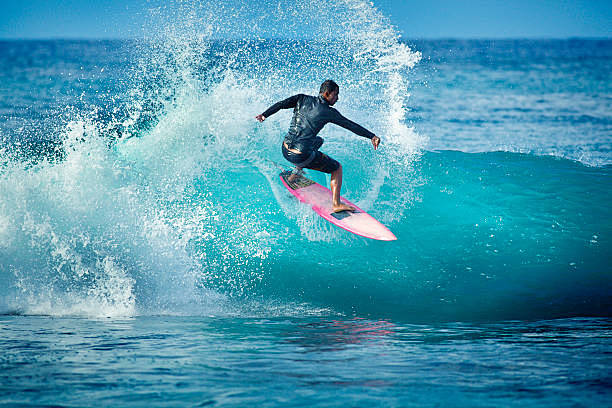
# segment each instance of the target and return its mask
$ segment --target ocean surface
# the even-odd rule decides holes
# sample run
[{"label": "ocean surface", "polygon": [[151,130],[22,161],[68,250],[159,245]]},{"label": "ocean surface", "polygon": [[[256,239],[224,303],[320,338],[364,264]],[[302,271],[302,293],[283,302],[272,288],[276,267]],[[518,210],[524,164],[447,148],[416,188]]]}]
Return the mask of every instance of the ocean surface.
[{"label": "ocean surface", "polygon": [[[480,407],[519,406],[591,407],[612,405],[612,39],[520,40],[404,40],[375,7],[362,0],[280,2],[264,9],[219,1],[179,3],[153,10],[138,40],[70,40],[0,41],[0,406],[287,406]],[[274,102],[296,93],[316,94],[321,81],[331,78],[341,84],[337,110],[381,136],[381,147],[375,152],[368,141],[330,124],[320,133],[326,141],[321,150],[343,163],[343,194],[389,227],[399,239],[393,242],[370,241],[334,227],[297,202],[283,187],[277,175],[286,164],[279,149],[292,113],[283,110],[260,124],[253,118]],[[325,175],[306,171],[316,182],[329,183]],[[339,17],[333,26],[327,23],[330,13]]]}]

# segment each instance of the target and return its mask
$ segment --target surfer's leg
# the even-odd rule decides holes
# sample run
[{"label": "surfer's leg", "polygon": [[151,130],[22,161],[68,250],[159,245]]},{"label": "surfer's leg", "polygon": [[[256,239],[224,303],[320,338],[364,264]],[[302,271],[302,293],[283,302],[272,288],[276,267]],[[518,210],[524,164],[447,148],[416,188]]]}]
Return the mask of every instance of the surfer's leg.
[{"label": "surfer's leg", "polygon": [[342,168],[340,163],[327,155],[317,151],[317,154],[313,161],[305,167],[315,170],[331,174],[331,178],[332,204],[332,210],[335,212],[347,210],[352,212],[355,208],[341,202],[340,198],[340,194],[342,183]]},{"label": "surfer's leg", "polygon": [[332,194],[332,201],[333,199],[332,207],[333,212],[345,211],[343,210],[353,211],[356,209],[351,206],[345,204],[340,201],[340,194],[342,183],[342,167],[340,164],[337,169],[331,173],[331,182],[330,182]]},{"label": "surfer's leg", "polygon": [[303,175],[303,170],[301,167],[297,166],[296,165],[294,169],[289,177],[289,181],[293,181],[297,178]]},{"label": "surfer's leg", "polygon": [[295,153],[287,149],[287,148],[283,142],[282,147],[282,153],[286,160],[295,165],[294,169],[289,177],[289,181],[293,181],[297,178],[303,175],[303,162],[307,160],[309,156]]}]

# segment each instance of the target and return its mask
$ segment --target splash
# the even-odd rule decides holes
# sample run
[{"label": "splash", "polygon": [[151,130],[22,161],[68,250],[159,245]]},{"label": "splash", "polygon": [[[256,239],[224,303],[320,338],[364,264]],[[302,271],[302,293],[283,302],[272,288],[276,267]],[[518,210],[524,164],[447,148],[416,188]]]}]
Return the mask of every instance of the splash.
[{"label": "splash", "polygon": [[[270,255],[297,238],[312,241],[350,240],[284,198],[275,183],[277,169],[266,160],[278,160],[278,146],[288,119],[281,114],[259,127],[251,117],[276,100],[298,92],[314,93],[322,79],[333,77],[342,85],[342,112],[381,134],[384,148],[376,157],[363,142],[337,129],[325,129],[326,148],[350,167],[348,189],[355,197],[365,197],[359,206],[373,208],[383,186],[408,182],[411,164],[424,140],[404,123],[408,91],[407,74],[421,56],[402,43],[389,21],[368,2],[355,0],[290,2],[282,0],[260,4],[219,1],[169,3],[152,8],[144,39],[133,47],[136,63],[130,79],[116,78],[123,88],[128,81],[127,99],[112,98],[105,107],[68,113],[71,118],[57,139],[56,155],[25,162],[3,150],[0,178],[0,269],[4,286],[2,309],[28,313],[60,315],[113,316],[156,313],[219,313],[228,297],[245,297],[265,281]],[[385,199],[395,208],[407,208],[411,199],[401,193]]]},{"label": "splash", "polygon": [[164,309],[169,300],[193,290],[194,274],[199,268],[197,262],[187,254],[188,228],[178,229],[168,210],[159,207],[159,194],[167,186],[163,184],[153,186],[109,150],[105,139],[94,125],[81,122],[68,124],[67,132],[63,135],[65,159],[58,163],[41,162],[31,167],[15,161],[5,170],[0,185],[3,218],[12,220],[4,229],[4,248],[2,255],[3,275],[12,275],[17,283],[8,307],[26,312],[60,314],[64,313],[114,315],[131,315],[138,312],[137,303],[146,310]]}]

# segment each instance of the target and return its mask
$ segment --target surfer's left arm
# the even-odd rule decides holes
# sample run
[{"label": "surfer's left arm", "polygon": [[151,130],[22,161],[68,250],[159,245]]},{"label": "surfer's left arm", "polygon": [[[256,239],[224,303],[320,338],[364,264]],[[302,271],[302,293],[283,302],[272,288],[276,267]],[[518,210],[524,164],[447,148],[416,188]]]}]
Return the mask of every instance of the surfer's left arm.
[{"label": "surfer's left arm", "polygon": [[261,114],[255,117],[259,122],[263,122],[266,118],[274,114],[280,110],[280,109],[284,109],[295,108],[299,99],[302,94],[297,94],[286,99],[278,102],[271,106],[265,111]]},{"label": "surfer's left arm", "polygon": [[375,150],[376,150],[380,142],[380,138],[373,133],[368,130],[360,125],[352,121],[345,117],[336,110],[332,109],[334,113],[332,117],[331,122],[344,128],[360,136],[367,138],[371,140]]}]

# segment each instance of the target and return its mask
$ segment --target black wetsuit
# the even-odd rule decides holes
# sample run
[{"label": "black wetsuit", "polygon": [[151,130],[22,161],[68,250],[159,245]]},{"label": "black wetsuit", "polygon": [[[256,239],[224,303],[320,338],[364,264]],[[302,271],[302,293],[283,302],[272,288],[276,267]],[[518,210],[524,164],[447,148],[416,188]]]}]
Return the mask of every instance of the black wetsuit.
[{"label": "black wetsuit", "polygon": [[[331,173],[339,167],[339,163],[318,151],[323,143],[323,139],[317,135],[327,123],[334,123],[361,136],[371,139],[376,135],[341,115],[337,110],[330,106],[326,99],[320,95],[316,97],[302,94],[298,94],[276,103],[261,114],[267,118],[282,109],[295,108],[289,130],[283,142],[283,154],[286,159],[299,167],[313,169]],[[301,152],[300,154],[291,151],[286,148]]]}]

